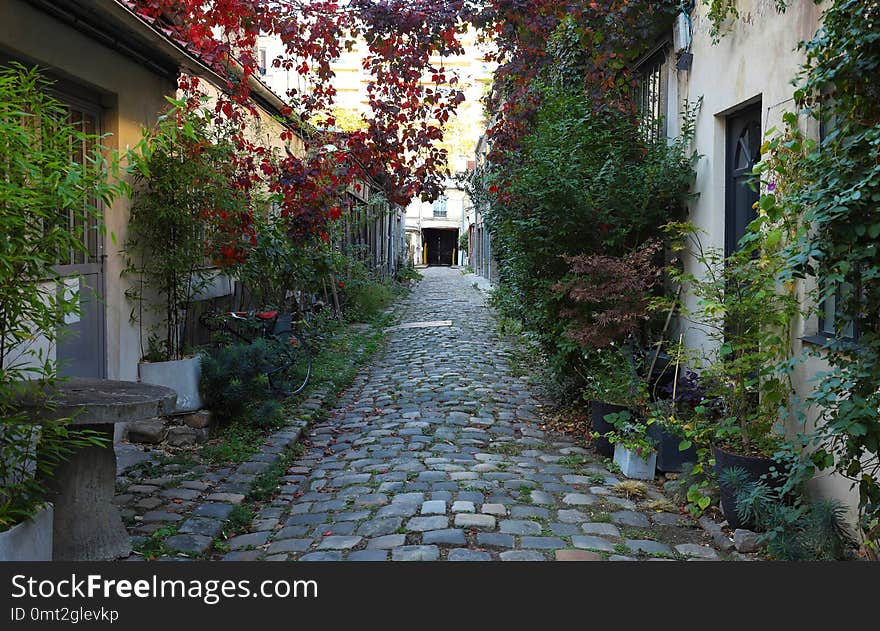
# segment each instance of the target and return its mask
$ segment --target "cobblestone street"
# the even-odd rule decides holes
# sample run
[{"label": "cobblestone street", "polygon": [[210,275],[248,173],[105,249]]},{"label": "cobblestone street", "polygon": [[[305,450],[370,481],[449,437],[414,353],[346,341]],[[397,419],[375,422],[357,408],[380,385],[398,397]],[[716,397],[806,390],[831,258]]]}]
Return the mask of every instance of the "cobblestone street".
[{"label": "cobblestone street", "polygon": [[[715,550],[701,544],[703,533],[687,518],[668,512],[640,510],[636,503],[613,492],[618,480],[587,451],[568,440],[544,434],[538,427],[539,402],[530,383],[529,367],[511,364],[511,344],[498,335],[484,296],[458,269],[428,268],[422,281],[398,307],[401,323],[389,335],[387,352],[366,369],[326,421],[310,428],[306,453],[288,473],[282,497],[258,516],[265,529],[231,539],[229,559],[310,560],[625,560],[636,556],[718,558]],[[662,507],[662,495],[649,484],[647,501]]]}]

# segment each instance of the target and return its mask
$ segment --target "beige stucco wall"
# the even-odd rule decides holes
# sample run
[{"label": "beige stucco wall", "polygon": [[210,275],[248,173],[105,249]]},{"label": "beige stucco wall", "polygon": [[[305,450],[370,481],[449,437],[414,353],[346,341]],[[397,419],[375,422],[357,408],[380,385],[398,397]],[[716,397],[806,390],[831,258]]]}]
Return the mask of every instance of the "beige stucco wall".
[{"label": "beige stucco wall", "polygon": [[[723,38],[716,45],[711,42],[706,7],[699,1],[693,14],[692,68],[689,72],[670,69],[668,108],[670,136],[678,132],[680,119],[678,115],[684,101],[704,100],[697,120],[695,148],[702,156],[697,166],[696,190],[700,196],[690,206],[690,220],[703,231],[702,240],[706,247],[724,248],[725,228],[725,165],[726,117],[745,106],[760,101],[763,134],[774,127],[781,128],[782,114],[795,109],[792,84],[804,60],[803,53],[797,49],[798,42],[812,38],[819,26],[822,8],[811,0],[794,0],[784,15],[776,12],[774,0],[737,0],[738,18],[730,22]],[[858,502],[849,481],[835,475],[823,474],[814,479],[813,489],[823,496],[837,498],[852,507]],[[811,379],[825,366],[823,361],[809,360],[799,365],[794,375],[794,386],[798,397],[805,397],[812,389]],[[711,356],[713,350],[698,322],[681,322],[681,330],[689,346],[703,356]],[[817,333],[817,318],[812,317],[794,324],[793,339],[796,355],[803,349],[801,338]],[[801,432],[804,428],[791,422],[787,430],[791,434]],[[686,262],[689,270],[699,275],[699,267],[691,260]],[[815,133],[815,126],[804,120],[805,128]],[[695,306],[692,298],[687,296],[689,307]]]}]

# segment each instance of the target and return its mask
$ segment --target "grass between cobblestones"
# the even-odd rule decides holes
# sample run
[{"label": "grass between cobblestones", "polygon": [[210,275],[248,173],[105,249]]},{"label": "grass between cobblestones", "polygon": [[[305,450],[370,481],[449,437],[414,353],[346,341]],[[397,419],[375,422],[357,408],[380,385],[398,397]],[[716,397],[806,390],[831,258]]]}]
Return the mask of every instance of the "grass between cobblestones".
[{"label": "grass between cobblestones", "polygon": [[258,475],[254,481],[247,499],[255,502],[267,500],[274,496],[288,467],[305,452],[303,444],[297,443],[282,454],[279,460],[275,463],[266,471]]},{"label": "grass between cobblestones", "polygon": [[165,544],[165,540],[169,537],[177,534],[178,526],[170,525],[161,528],[157,530],[143,541],[132,546],[133,550],[141,555],[148,560],[153,560],[159,557],[170,553],[171,551]]}]

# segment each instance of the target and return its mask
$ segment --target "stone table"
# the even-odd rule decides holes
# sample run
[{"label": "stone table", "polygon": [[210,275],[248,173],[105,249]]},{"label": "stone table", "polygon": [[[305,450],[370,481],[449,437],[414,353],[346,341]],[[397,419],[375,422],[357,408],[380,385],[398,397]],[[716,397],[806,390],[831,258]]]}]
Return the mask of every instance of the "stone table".
[{"label": "stone table", "polygon": [[49,398],[50,404],[26,403],[38,417],[71,418],[77,428],[93,430],[108,439],[106,447],[88,447],[77,450],[57,468],[54,478],[55,506],[53,560],[72,561],[109,560],[129,555],[131,551],[129,538],[118,511],[112,503],[115,488],[116,458],[113,446],[114,424],[153,418],[171,413],[175,406],[177,394],[171,388],[136,382],[73,378],[60,383]]}]

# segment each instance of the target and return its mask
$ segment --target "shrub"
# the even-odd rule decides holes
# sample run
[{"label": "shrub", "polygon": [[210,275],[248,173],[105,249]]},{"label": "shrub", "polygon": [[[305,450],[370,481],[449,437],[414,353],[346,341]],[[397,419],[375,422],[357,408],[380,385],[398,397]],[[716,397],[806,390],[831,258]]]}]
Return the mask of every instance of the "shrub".
[{"label": "shrub", "polygon": [[349,264],[349,270],[345,280],[338,283],[344,318],[350,322],[365,322],[373,319],[393,301],[399,287],[391,280],[377,277],[362,263],[354,261]]},{"label": "shrub", "polygon": [[846,509],[840,504],[831,500],[808,501],[803,494],[796,495],[794,499],[786,498],[780,489],[772,487],[763,481],[748,482],[749,474],[740,468],[730,468],[719,474],[722,483],[734,489],[737,513],[743,521],[754,523],[760,532],[759,543],[764,544],[768,553],[776,559],[793,561],[814,560],[844,560],[855,546],[853,538],[845,523]]},{"label": "shrub", "polygon": [[275,357],[279,350],[277,344],[264,339],[258,339],[251,343],[239,343],[222,346],[216,351],[203,357],[201,386],[206,405],[221,422],[239,421],[253,424],[260,427],[270,427],[278,424],[281,417],[281,408],[277,401],[273,401],[266,372],[277,364]]},{"label": "shrub", "polygon": [[582,346],[590,348],[603,348],[638,333],[649,316],[649,293],[660,280],[660,270],[652,261],[660,246],[659,242],[652,242],[624,256],[596,255],[562,256],[569,265],[569,273],[553,288],[563,297],[564,305],[560,310],[560,316],[569,323],[564,335]]},{"label": "shrub", "polygon": [[[217,264],[226,265],[243,259],[241,232],[246,233],[250,218],[245,195],[231,186],[234,149],[231,141],[219,135],[209,111],[187,111],[181,102],[172,101],[174,108],[159,119],[155,129],[145,132],[139,151],[131,153],[136,183],[125,246],[126,266],[124,273],[135,278],[135,282],[125,295],[135,303],[131,318],[143,323],[145,311],[155,312],[159,319],[150,336],[150,359],[173,360],[183,358],[183,331],[188,309],[200,290],[206,287],[211,279],[202,271],[210,254]],[[162,298],[154,302],[148,299],[154,294]]]},{"label": "shrub", "polygon": [[[615,257],[624,257],[660,234],[659,227],[673,217],[683,217],[693,175],[696,155],[688,149],[696,110],[686,112],[683,136],[672,142],[647,140],[641,132],[638,119],[627,111],[592,101],[577,86],[551,87],[537,83],[531,93],[541,104],[517,148],[506,152],[504,168],[495,167],[474,176],[466,186],[474,204],[484,208],[485,221],[492,234],[501,290],[493,297],[502,314],[535,331],[550,356],[551,369],[557,379],[567,379],[578,360],[580,345],[572,341],[571,311],[576,305],[582,314],[588,305],[600,319],[586,318],[594,328],[602,319],[603,302],[573,304],[571,295],[560,296],[559,285],[575,265],[604,262],[609,265]],[[614,333],[626,335],[638,317]],[[590,334],[582,342],[594,341],[599,336]]]}]

